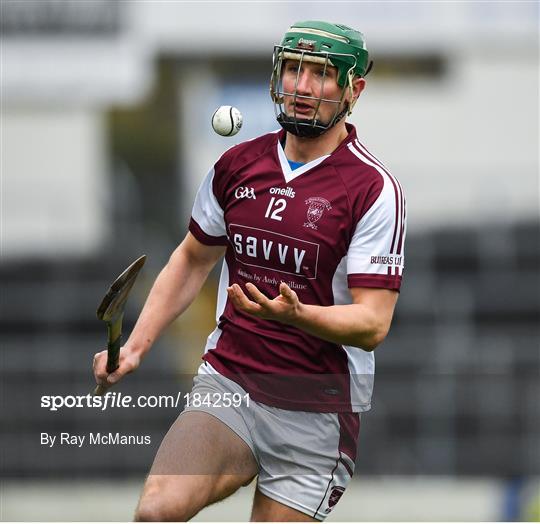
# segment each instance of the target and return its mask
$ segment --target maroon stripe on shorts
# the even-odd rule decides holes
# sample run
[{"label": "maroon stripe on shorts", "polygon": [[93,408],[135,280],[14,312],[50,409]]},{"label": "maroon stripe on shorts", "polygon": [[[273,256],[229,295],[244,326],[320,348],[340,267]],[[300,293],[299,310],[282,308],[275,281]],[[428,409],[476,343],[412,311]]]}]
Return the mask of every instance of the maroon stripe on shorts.
[{"label": "maroon stripe on shorts", "polygon": [[339,452],[347,455],[353,462],[356,460],[358,440],[360,425],[360,417],[359,413],[348,412],[348,413],[343,412],[338,414],[338,420],[340,428],[340,438],[338,448]]}]

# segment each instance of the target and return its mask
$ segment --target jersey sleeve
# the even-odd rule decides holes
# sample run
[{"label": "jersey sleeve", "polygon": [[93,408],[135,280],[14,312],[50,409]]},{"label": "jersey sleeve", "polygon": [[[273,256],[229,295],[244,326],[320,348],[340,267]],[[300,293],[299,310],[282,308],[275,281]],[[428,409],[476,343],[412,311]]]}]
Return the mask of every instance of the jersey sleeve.
[{"label": "jersey sleeve", "polygon": [[360,218],[355,229],[347,254],[347,275],[349,288],[356,287],[384,288],[399,291],[401,284],[404,265],[404,243],[406,231],[406,205],[402,189],[398,181],[390,176],[385,176],[382,190],[368,211]]},{"label": "jersey sleeve", "polygon": [[204,179],[197,193],[193,207],[189,227],[189,231],[202,243],[208,245],[227,245],[227,236],[223,210],[215,194],[216,188],[215,179],[215,170],[213,167]]}]

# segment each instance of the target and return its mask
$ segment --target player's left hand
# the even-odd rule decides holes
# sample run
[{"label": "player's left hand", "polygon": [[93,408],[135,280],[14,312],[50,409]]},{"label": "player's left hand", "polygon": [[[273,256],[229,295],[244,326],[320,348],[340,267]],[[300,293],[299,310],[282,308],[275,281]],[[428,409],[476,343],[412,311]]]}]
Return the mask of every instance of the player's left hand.
[{"label": "player's left hand", "polygon": [[228,297],[236,308],[244,312],[260,318],[279,321],[288,324],[293,324],[299,317],[302,304],[299,300],[297,294],[285,283],[282,281],[279,288],[280,294],[273,299],[268,299],[253,283],[247,283],[246,288],[251,298],[251,300],[237,283],[227,288]]}]

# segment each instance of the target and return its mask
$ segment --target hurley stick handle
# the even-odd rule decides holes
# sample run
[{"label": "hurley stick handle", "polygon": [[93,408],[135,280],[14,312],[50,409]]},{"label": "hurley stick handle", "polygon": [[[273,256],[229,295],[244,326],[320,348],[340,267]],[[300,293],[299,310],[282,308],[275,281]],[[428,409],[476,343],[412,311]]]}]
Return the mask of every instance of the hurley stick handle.
[{"label": "hurley stick handle", "polygon": [[106,392],[108,388],[105,386],[101,385],[97,385],[92,394],[94,396],[102,396]]},{"label": "hurley stick handle", "polygon": [[[123,314],[114,322],[108,324],[107,322],[108,332],[107,365],[106,366],[107,373],[113,373],[119,366],[119,355],[122,341],[121,332],[122,320]],[[93,396],[100,396],[104,394],[111,385],[97,385],[93,392]]]}]

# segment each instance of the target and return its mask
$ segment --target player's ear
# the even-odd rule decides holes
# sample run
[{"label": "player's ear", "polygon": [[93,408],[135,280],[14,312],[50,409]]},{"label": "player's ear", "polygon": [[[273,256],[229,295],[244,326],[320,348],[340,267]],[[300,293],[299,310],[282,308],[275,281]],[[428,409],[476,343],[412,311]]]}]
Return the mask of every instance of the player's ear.
[{"label": "player's ear", "polygon": [[355,76],[357,77],[354,77],[352,82],[353,90],[353,98],[356,100],[360,95],[363,90],[364,90],[366,83],[365,79],[359,76]]}]

